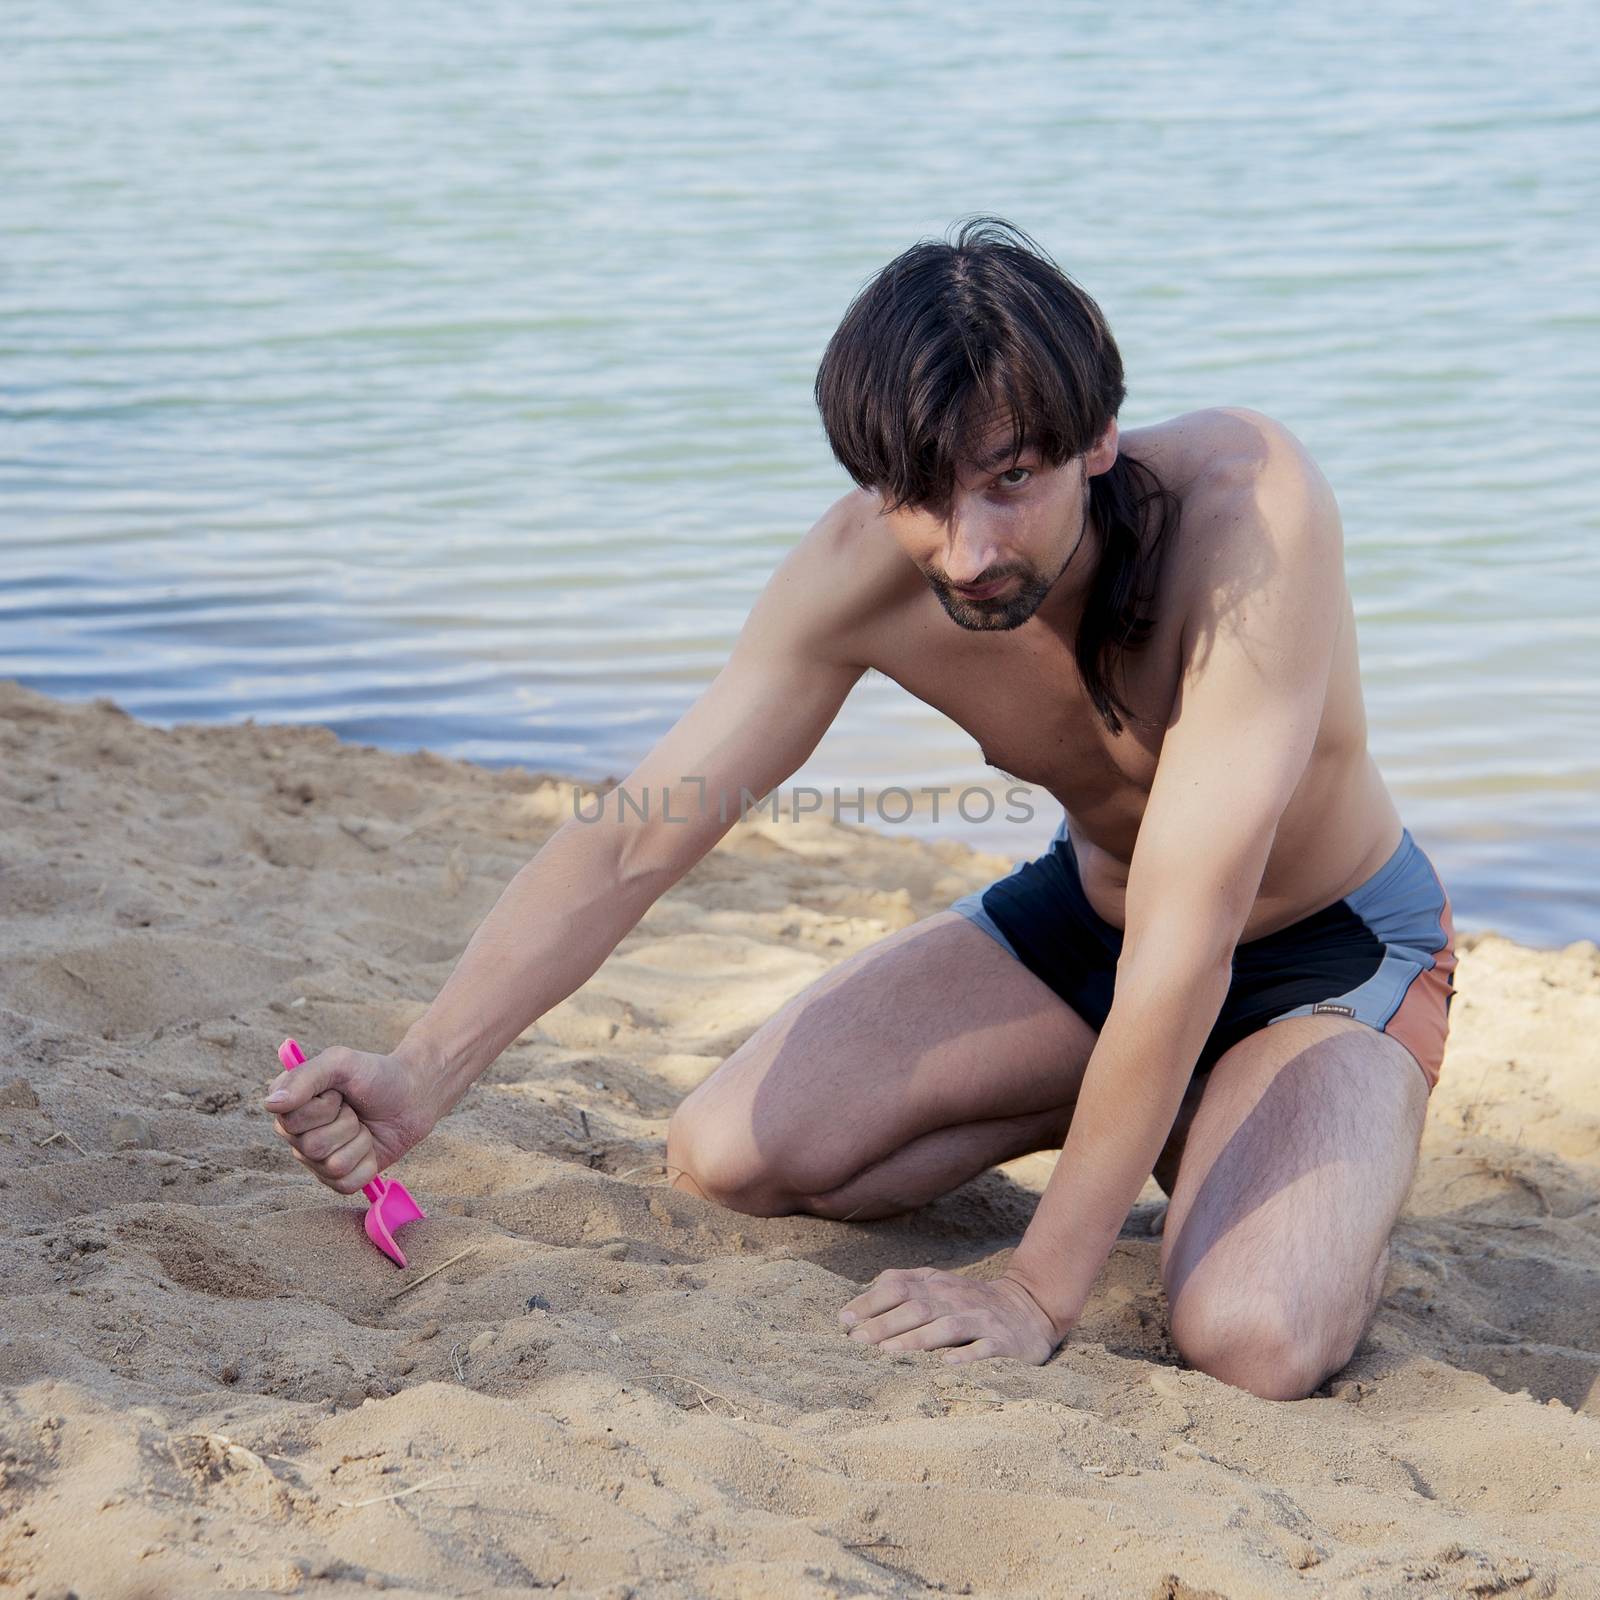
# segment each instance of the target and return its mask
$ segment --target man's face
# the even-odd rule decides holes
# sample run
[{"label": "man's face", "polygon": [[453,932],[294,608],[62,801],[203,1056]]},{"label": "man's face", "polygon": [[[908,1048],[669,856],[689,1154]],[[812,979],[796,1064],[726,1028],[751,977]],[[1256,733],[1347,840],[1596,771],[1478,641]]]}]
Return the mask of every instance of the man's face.
[{"label": "man's face", "polygon": [[921,571],[947,614],[959,626],[974,631],[1002,631],[1016,628],[1031,618],[1069,568],[1086,573],[1093,555],[1087,532],[1089,476],[1108,467],[1116,457],[1116,424],[1094,450],[1057,466],[1049,466],[1036,448],[1027,445],[1013,460],[1011,434],[1002,427],[992,431],[973,460],[960,465],[948,518],[909,507],[888,518],[899,546]]}]

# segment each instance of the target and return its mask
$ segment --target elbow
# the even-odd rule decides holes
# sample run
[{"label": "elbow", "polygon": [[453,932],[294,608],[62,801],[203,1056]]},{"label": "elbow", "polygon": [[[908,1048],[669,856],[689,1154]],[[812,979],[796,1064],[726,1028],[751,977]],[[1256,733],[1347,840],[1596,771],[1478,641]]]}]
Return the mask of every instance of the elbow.
[{"label": "elbow", "polygon": [[702,847],[685,819],[668,819],[668,823],[630,819],[606,828],[610,864],[618,887],[631,896],[636,894],[648,905],[667,891],[694,866],[709,846]]},{"label": "elbow", "polygon": [[618,893],[658,893],[671,881],[660,862],[648,849],[641,849],[640,829],[607,817],[575,815],[563,821],[520,870],[542,876],[550,885],[568,885],[578,901],[586,903],[597,897],[610,897]]}]

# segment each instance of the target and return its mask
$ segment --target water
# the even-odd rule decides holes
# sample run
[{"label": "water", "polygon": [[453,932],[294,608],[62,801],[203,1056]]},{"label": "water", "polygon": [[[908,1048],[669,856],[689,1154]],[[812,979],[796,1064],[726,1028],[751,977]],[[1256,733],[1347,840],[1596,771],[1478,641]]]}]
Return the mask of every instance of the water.
[{"label": "water", "polygon": [[[1342,505],[1375,753],[1411,829],[1441,868],[1462,929],[1490,925],[1540,945],[1600,934],[1600,516],[1589,479],[1597,426],[1597,34],[1588,6],[1403,4],[1335,18],[1322,7],[1254,3],[1136,8],[915,6],[577,5],[45,4],[11,0],[0,31],[0,675],[75,701],[103,694],[150,722],[308,721],[361,741],[595,777],[626,772],[714,675],[765,577],[847,482],[827,452],[809,390],[821,348],[855,290],[895,252],[975,211],[1003,214],[1031,231],[1103,304],[1130,371],[1125,428],[1214,403],[1255,406],[1286,421],[1321,460]],[[960,786],[989,777],[971,740],[886,680],[863,683],[797,782]],[[1018,857],[1041,848],[1056,820],[1042,805],[1029,825],[940,828]]]}]

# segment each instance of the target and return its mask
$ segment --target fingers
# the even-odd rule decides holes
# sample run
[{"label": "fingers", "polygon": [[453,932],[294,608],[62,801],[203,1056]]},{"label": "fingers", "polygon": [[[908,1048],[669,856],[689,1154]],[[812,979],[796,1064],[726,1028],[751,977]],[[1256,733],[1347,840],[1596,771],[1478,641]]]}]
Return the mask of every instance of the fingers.
[{"label": "fingers", "polygon": [[285,1113],[280,1112],[274,1119],[280,1130],[290,1135],[300,1135],[330,1123],[337,1117],[346,1103],[338,1091],[328,1090],[317,1095],[295,1110]]},{"label": "fingers", "polygon": [[850,1330],[851,1338],[891,1352],[946,1350],[946,1359],[964,1361],[1017,1352],[1015,1334],[1004,1314],[1009,1308],[990,1304],[992,1291],[965,1278],[932,1268],[886,1271],[864,1292],[841,1309],[840,1318]]},{"label": "fingers", "polygon": [[965,1345],[947,1350],[943,1358],[945,1362],[955,1364],[992,1357],[1001,1353],[998,1339],[985,1337]]},{"label": "fingers", "polygon": [[353,1195],[378,1176],[378,1153],[373,1148],[373,1136],[352,1116],[356,1135],[321,1157],[312,1157],[296,1142],[291,1142],[290,1151],[296,1161],[337,1194]]},{"label": "fingers", "polygon": [[293,1070],[281,1074],[270,1085],[263,1104],[272,1112],[276,1135],[289,1143],[293,1156],[326,1186],[341,1194],[356,1194],[380,1172],[380,1160],[371,1132],[361,1120],[358,1106],[370,1112],[372,1063],[382,1059],[344,1047],[331,1047]]},{"label": "fingers", "polygon": [[369,1139],[367,1150],[347,1173],[340,1177],[323,1177],[323,1181],[336,1192],[346,1195],[358,1194],[379,1173],[379,1161]]},{"label": "fingers", "polygon": [[365,1131],[354,1111],[347,1104],[342,1106],[331,1121],[294,1137],[294,1145],[313,1162],[325,1162]]},{"label": "fingers", "polygon": [[921,1268],[917,1269],[893,1269],[883,1272],[864,1293],[847,1303],[840,1311],[841,1320],[848,1325],[858,1324],[901,1303],[935,1269]]},{"label": "fingers", "polygon": [[300,1109],[313,1099],[331,1089],[337,1089],[351,1067],[353,1052],[343,1047],[332,1047],[291,1071],[282,1072],[269,1086],[264,1100],[267,1109],[281,1116]]},{"label": "fingers", "polygon": [[916,1350],[931,1350],[949,1346],[964,1346],[979,1338],[979,1326],[989,1319],[981,1319],[969,1311],[936,1317],[908,1331],[880,1340],[880,1348],[893,1351]]},{"label": "fingers", "polygon": [[928,1323],[935,1314],[924,1299],[909,1298],[877,1315],[867,1318],[852,1328],[849,1336],[854,1339],[877,1343]]},{"label": "fingers", "polygon": [[923,1301],[910,1300],[851,1331],[851,1338],[876,1344],[884,1350],[929,1350],[955,1344],[963,1344],[978,1338],[985,1325],[992,1326],[992,1321],[981,1312],[959,1311],[938,1314]]}]

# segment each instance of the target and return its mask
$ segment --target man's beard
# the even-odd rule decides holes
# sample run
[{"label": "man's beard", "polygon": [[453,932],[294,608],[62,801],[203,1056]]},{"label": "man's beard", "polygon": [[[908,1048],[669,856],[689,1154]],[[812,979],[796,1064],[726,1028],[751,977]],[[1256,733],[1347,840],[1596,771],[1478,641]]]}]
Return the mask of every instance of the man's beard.
[{"label": "man's beard", "polygon": [[[1033,616],[1052,588],[1054,580],[1046,580],[1030,569],[1013,569],[1021,584],[1013,596],[988,599],[967,598],[953,590],[943,578],[924,569],[924,575],[946,613],[957,625],[970,631],[1007,631],[1019,627]],[[1014,573],[997,573],[984,578],[985,585],[1002,577],[1012,577]]]},{"label": "man's beard", "polygon": [[924,576],[949,617],[959,626],[970,631],[1008,631],[1019,627],[1033,616],[1074,559],[1090,528],[1089,493],[1085,486],[1083,526],[1071,552],[1051,579],[1045,579],[1030,567],[1021,566],[981,576],[971,587],[979,587],[1013,576],[1021,580],[1017,591],[1011,598],[976,599],[965,597],[953,590],[942,575],[923,569]]}]

